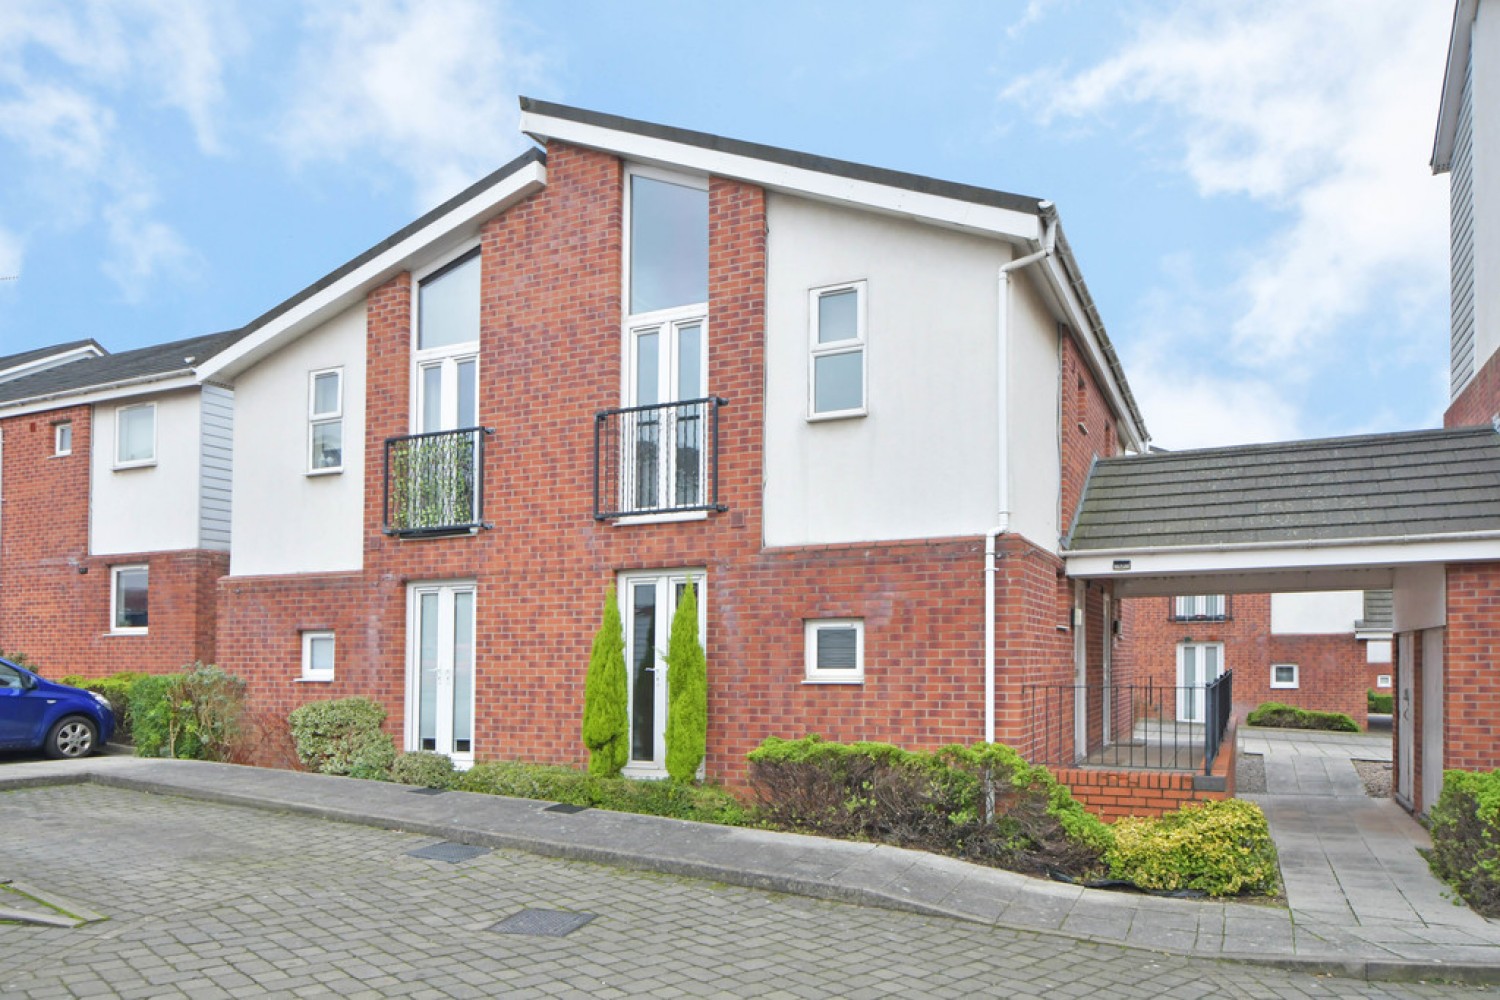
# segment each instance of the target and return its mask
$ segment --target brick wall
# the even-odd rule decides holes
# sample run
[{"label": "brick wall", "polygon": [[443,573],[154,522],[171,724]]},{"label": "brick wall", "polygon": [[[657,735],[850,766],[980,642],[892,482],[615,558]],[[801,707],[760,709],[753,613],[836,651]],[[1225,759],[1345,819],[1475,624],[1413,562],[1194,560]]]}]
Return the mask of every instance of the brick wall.
[{"label": "brick wall", "polygon": [[1078,508],[1091,466],[1095,458],[1114,456],[1118,451],[1118,436],[1115,420],[1072,332],[1063,326],[1063,343],[1061,383],[1061,433],[1062,469],[1060,526],[1065,537],[1070,529]]},{"label": "brick wall", "polygon": [[1500,633],[1500,563],[1450,564],[1447,574],[1447,627],[1444,652],[1445,732],[1443,766],[1447,768],[1491,770],[1500,767]]},{"label": "brick wall", "polygon": [[1500,352],[1491,355],[1458,397],[1451,403],[1444,416],[1444,427],[1479,426],[1489,424],[1493,416],[1500,412]]},{"label": "brick wall", "polygon": [[1053,773],[1089,811],[1109,822],[1125,816],[1157,817],[1191,803],[1232,798],[1235,791],[1236,731],[1232,724],[1209,776],[1196,773],[1143,770],[1114,770],[1103,768],[1053,768]]}]

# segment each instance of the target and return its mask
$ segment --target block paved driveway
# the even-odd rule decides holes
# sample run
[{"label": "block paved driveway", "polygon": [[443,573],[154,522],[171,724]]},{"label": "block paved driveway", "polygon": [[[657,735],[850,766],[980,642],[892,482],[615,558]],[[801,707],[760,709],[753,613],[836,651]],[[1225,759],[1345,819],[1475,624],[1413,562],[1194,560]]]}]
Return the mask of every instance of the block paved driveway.
[{"label": "block paved driveway", "polygon": [[[1375,984],[1202,959],[1189,959],[964,923],[497,850],[457,864],[408,856],[433,838],[88,785],[22,789],[0,793],[0,879],[13,879],[111,918],[76,929],[0,924],[0,997],[379,997],[916,997],[1437,997],[1473,995],[1475,988],[1426,984]],[[525,907],[593,913],[596,918],[564,938],[510,936],[486,928]]]}]

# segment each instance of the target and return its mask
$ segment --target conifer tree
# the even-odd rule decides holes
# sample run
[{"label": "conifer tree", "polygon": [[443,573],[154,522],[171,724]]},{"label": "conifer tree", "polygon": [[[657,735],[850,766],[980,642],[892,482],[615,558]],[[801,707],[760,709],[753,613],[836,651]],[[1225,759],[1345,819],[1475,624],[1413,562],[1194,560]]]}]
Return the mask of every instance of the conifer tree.
[{"label": "conifer tree", "polygon": [[672,621],[667,655],[668,673],[668,714],[665,733],[667,772],[675,782],[692,782],[706,753],[707,703],[706,657],[699,638],[695,588],[690,581],[684,589]]},{"label": "conifer tree", "polygon": [[625,662],[623,629],[615,591],[612,586],[607,593],[602,624],[595,636],[585,681],[582,738],[590,753],[589,770],[592,775],[615,778],[628,761],[629,747],[629,729],[627,703],[627,675]]}]

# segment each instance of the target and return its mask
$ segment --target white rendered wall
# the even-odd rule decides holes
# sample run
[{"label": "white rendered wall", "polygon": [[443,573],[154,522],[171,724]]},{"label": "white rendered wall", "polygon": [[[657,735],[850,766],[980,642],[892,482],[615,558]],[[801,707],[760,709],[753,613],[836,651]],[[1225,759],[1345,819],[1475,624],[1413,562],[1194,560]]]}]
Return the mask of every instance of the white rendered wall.
[{"label": "white rendered wall", "polygon": [[1010,276],[1010,331],[1008,387],[1009,431],[1010,531],[1023,536],[1048,552],[1060,551],[1061,462],[1059,428],[1060,392],[1059,345],[1056,322],[1042,301],[1033,280],[1034,270],[1027,268]]},{"label": "white rendered wall", "polygon": [[1396,569],[1393,578],[1393,632],[1397,634],[1446,626],[1446,567],[1441,565],[1420,565]]},{"label": "white rendered wall", "polygon": [[200,392],[195,388],[159,396],[131,397],[125,404],[155,403],[156,459],[153,465],[121,469],[114,468],[117,403],[101,403],[94,405],[91,443],[90,524],[90,553],[96,555],[192,549],[200,545]]},{"label": "white rendered wall", "polygon": [[1473,272],[1477,278],[1474,289],[1474,322],[1475,372],[1479,371],[1488,359],[1500,349],[1500,283],[1482,277],[1495,274],[1500,266],[1500,5],[1489,2],[1479,4],[1472,35],[1473,183]]},{"label": "white rendered wall", "polygon": [[1354,622],[1363,617],[1363,591],[1358,591],[1273,593],[1271,597],[1271,632],[1279,635],[1354,633]]},{"label": "white rendered wall", "polygon": [[[235,379],[234,470],[232,520],[231,574],[236,576],[358,570],[362,564],[364,457],[365,308],[362,302],[249,369]],[[343,472],[308,476],[310,372],[336,367],[343,370]]]},{"label": "white rendered wall", "polygon": [[[768,195],[768,222],[764,529],[766,545],[781,546],[977,535],[996,523],[998,433],[996,351],[998,268],[1011,257],[1005,244],[909,221],[812,202],[773,192]],[[858,279],[867,282],[867,417],[808,422],[809,289]],[[710,368],[713,372],[713,332],[710,328]],[[736,420],[732,404],[722,419]]]}]

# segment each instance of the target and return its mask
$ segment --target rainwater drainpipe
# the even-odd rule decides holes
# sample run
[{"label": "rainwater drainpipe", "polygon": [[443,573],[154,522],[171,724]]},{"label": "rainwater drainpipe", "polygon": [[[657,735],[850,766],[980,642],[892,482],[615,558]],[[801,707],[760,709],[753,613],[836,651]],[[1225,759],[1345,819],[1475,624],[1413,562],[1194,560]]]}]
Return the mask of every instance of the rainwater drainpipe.
[{"label": "rainwater drainpipe", "polygon": [[1050,202],[1044,201],[1038,205],[1045,226],[1040,247],[1037,251],[1001,265],[998,275],[997,337],[997,412],[998,524],[985,533],[984,568],[985,575],[984,722],[984,740],[991,743],[995,741],[995,676],[996,668],[995,603],[995,586],[997,567],[997,538],[1009,530],[1010,509],[1008,455],[1008,398],[1010,273],[1035,263],[1052,254],[1055,246],[1056,218]]}]

